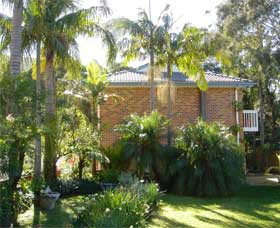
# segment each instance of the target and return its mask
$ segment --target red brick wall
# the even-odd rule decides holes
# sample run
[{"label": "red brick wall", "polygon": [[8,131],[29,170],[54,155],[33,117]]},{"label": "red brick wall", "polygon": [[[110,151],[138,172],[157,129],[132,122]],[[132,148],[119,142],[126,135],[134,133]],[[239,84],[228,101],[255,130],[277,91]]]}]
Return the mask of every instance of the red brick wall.
[{"label": "red brick wall", "polygon": [[207,121],[217,121],[222,123],[228,126],[235,124],[235,113],[234,104],[235,96],[235,92],[233,88],[209,88],[206,92],[206,115]]},{"label": "red brick wall", "polygon": [[[104,131],[103,136],[102,145],[107,146],[111,145],[119,138],[118,134],[113,131],[113,127],[118,124],[131,113],[141,114],[150,112],[150,91],[149,87],[111,87],[107,89],[107,94],[116,94],[123,98],[117,98],[116,102],[114,99],[110,98],[101,106],[100,111],[101,122]],[[209,88],[206,93],[206,111],[207,121],[218,121],[227,125],[228,126],[233,126],[236,122],[234,106],[235,96],[234,88]],[[176,94],[175,98],[176,102],[173,106],[172,111],[173,118],[172,121],[173,129],[181,126],[188,122],[195,122],[200,115],[200,91],[196,88],[180,87],[176,89]],[[157,108],[163,115],[167,116],[167,105],[156,101]],[[241,115],[240,117],[240,124],[242,122]],[[238,98],[241,99],[241,92]]]}]

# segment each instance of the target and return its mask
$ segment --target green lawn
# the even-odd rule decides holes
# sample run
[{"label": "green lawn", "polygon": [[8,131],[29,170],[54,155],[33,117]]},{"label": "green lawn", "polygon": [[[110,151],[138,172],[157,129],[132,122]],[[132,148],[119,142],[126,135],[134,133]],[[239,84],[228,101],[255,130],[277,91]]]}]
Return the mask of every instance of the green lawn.
[{"label": "green lawn", "polygon": [[[280,221],[280,187],[245,187],[237,196],[229,198],[215,198],[209,199],[189,197],[184,197],[169,195],[164,196],[160,205],[160,209],[151,222],[151,228],[162,227],[205,227],[209,228],[214,227],[257,227],[265,227],[270,228],[275,227],[279,227]],[[71,227],[70,217],[73,212],[73,208],[81,206],[83,197],[72,197],[74,198],[63,199],[59,201],[55,209],[49,212],[40,212],[35,216],[35,220],[39,221],[40,227]],[[30,227],[38,222],[34,222],[33,209],[31,209],[24,214],[20,216],[20,225],[24,227]]]},{"label": "green lawn", "polygon": [[[19,217],[19,223],[21,227],[36,227],[36,225],[40,224],[40,227],[71,227],[71,216],[72,218],[74,208],[77,207],[82,206],[83,202],[83,196],[75,196],[77,197],[73,197],[59,200],[56,205],[55,209],[51,211],[46,211],[36,210],[35,212],[33,207],[29,210],[23,214],[22,213]],[[35,214],[36,216],[33,215]]]},{"label": "green lawn", "polygon": [[160,210],[156,216],[152,221],[151,228],[162,227],[205,227],[209,228],[224,227],[231,227],[235,228],[239,227],[270,228],[280,226],[280,187],[269,187],[245,187],[237,196],[229,198],[221,198],[205,199],[189,197],[182,197],[170,195],[164,195]]}]

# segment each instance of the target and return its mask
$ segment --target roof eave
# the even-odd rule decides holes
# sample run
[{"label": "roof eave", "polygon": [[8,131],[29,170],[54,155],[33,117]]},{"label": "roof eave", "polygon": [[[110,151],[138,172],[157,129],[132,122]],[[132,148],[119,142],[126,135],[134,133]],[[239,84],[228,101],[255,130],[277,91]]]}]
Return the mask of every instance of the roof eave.
[{"label": "roof eave", "polygon": [[[208,82],[208,87],[230,87],[234,88],[238,87],[243,88],[253,87],[257,84],[253,82],[230,82],[232,83],[226,82],[210,82],[209,84]],[[110,82],[109,85],[109,87],[150,87],[150,83],[144,82]],[[175,82],[176,86],[181,87],[197,87],[197,84],[195,83],[181,83]]]}]

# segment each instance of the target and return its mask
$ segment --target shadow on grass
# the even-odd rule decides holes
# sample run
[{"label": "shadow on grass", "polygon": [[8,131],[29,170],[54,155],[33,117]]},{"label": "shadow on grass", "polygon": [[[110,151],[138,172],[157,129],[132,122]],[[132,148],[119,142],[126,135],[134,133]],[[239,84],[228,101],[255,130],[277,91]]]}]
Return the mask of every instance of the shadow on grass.
[{"label": "shadow on grass", "polygon": [[[238,193],[236,196],[227,198],[205,198],[185,197],[170,195],[163,196],[163,206],[171,207],[174,213],[174,211],[186,212],[186,215],[197,221],[196,228],[199,224],[203,225],[207,224],[219,227],[277,227],[280,223],[280,187],[262,186],[244,186]],[[168,223],[163,220],[169,219],[170,227],[175,218],[172,219],[168,214],[163,217],[160,214],[157,218],[162,221],[162,224],[167,223],[166,227],[168,227]],[[185,218],[176,218],[176,222],[179,221]],[[186,220],[187,224],[192,225],[190,221]],[[184,227],[188,227],[185,224]]]},{"label": "shadow on grass", "polygon": [[34,207],[30,208],[30,210],[25,213],[26,214],[21,215],[20,227],[72,227],[72,222],[71,220],[74,214],[75,208],[79,207],[84,204],[84,197],[80,196],[76,196],[78,197],[65,198],[57,202],[55,207],[53,210],[49,211],[41,210],[40,208]]},{"label": "shadow on grass", "polygon": [[188,225],[184,224],[186,223],[181,223],[179,222],[166,217],[165,216],[157,215],[157,218],[160,222],[159,223],[156,221],[155,220],[150,223],[150,225],[156,227],[160,227],[164,226],[165,227],[178,227],[176,228],[182,227],[191,228],[195,228],[195,227]]}]

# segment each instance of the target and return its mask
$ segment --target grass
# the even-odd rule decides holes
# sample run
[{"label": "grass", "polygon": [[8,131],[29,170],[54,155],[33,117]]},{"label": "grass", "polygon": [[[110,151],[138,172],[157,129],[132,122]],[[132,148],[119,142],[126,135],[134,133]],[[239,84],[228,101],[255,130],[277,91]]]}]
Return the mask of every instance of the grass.
[{"label": "grass", "polygon": [[47,227],[45,228],[54,227],[71,227],[71,218],[74,212],[74,209],[83,205],[83,196],[74,196],[76,197],[66,198],[62,199],[57,202],[55,207],[54,210],[50,211],[34,210],[34,207],[31,208],[23,214],[20,215],[18,220],[20,227]]},{"label": "grass", "polygon": [[212,199],[188,197],[183,197],[171,195],[167,195],[163,197],[160,210],[151,223],[151,228],[162,227],[186,227],[195,228],[206,227],[208,228],[231,227],[235,228],[240,227],[268,228],[275,227],[279,227],[280,221],[280,187],[259,186],[257,187],[244,187],[237,196],[229,198],[212,198]]},{"label": "grass", "polygon": [[[151,221],[150,228],[163,227],[193,227],[197,228],[204,227],[210,228],[217,227],[245,227],[263,228],[279,227],[280,221],[280,187],[260,186],[244,187],[237,196],[229,198],[198,198],[169,195],[163,196],[159,211]],[[54,210],[49,212],[35,211],[37,216],[34,216],[34,209],[32,208],[24,214],[20,215],[19,222],[22,227],[31,227],[40,224],[40,227],[71,227],[71,218],[74,208],[83,206],[82,196],[59,200]]]}]

